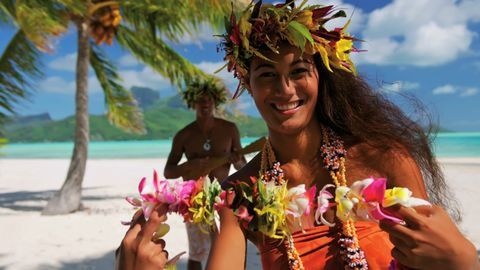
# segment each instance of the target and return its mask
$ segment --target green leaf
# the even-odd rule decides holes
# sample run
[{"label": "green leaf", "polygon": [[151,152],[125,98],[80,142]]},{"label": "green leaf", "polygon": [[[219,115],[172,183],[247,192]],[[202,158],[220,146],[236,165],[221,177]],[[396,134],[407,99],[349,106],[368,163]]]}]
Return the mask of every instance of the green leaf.
[{"label": "green leaf", "polygon": [[171,47],[167,45],[165,41],[159,37],[154,41],[152,40],[147,31],[140,32],[136,32],[126,27],[122,26],[118,28],[117,39],[120,45],[130,51],[133,55],[163,76],[167,78],[180,89],[184,83],[189,81],[193,78],[198,77],[206,77],[206,74],[186,59],[174,51]]},{"label": "green leaf", "polygon": [[300,42],[298,43],[301,47],[302,51],[304,51],[306,40],[308,40],[312,45],[314,42],[310,32],[306,26],[298,22],[293,20],[288,24],[287,29],[292,35],[293,39],[294,38],[295,42]]},{"label": "green leaf", "polygon": [[121,80],[116,69],[108,60],[102,51],[92,43],[91,46],[90,63],[104,92],[106,105],[108,109],[107,116],[109,122],[126,131],[142,134],[146,133],[143,121],[143,115],[138,105],[131,92],[124,88],[121,84]]},{"label": "green leaf", "polygon": [[40,59],[40,53],[31,42],[27,39],[22,31],[18,30],[8,44],[3,52],[0,56],[0,124],[2,124],[2,119],[5,120],[5,112],[14,113],[14,104],[18,103],[21,99],[26,99],[32,91],[32,87],[33,81],[39,78],[44,74],[41,71],[42,65]]}]

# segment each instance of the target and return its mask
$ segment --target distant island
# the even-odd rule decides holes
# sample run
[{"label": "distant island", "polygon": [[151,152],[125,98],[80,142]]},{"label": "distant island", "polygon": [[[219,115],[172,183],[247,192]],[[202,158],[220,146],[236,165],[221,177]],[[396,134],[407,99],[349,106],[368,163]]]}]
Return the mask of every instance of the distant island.
[{"label": "distant island", "polygon": [[[90,137],[92,141],[140,140],[172,139],[176,132],[195,119],[195,115],[193,111],[187,109],[179,95],[172,96],[161,99],[157,91],[148,88],[132,87],[132,91],[144,113],[144,119],[147,133],[142,135],[127,133],[117,128],[109,123],[105,115],[90,115]],[[45,114],[13,118],[9,122],[4,129],[5,136],[11,142],[53,142],[72,141],[74,133],[74,125],[75,117],[71,116],[61,120],[52,120],[46,112]],[[242,137],[257,137],[267,135],[267,129],[264,123],[260,118],[243,115],[234,115],[226,111],[221,117],[234,122],[238,125]]]}]

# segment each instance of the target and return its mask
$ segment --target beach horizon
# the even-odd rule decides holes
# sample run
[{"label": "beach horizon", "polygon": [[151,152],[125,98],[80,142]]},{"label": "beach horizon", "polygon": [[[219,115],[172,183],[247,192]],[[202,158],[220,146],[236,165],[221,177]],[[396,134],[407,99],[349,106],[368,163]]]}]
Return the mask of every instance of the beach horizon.
[{"label": "beach horizon", "polygon": [[[146,159],[100,159],[88,160],[82,195],[83,199],[83,210],[71,214],[59,216],[42,216],[41,212],[47,201],[64,182],[70,159],[0,159],[0,237],[6,244],[0,246],[0,269],[112,269],[115,249],[123,237],[127,228],[121,225],[121,221],[129,220],[135,210],[123,199],[127,196],[136,196],[138,182],[143,177],[152,178],[154,168],[162,176],[166,158]],[[480,250],[480,220],[477,215],[480,211],[477,194],[480,194],[480,183],[476,180],[480,175],[480,158],[472,157],[439,158],[446,179],[462,208],[463,222],[459,225],[462,231]],[[182,219],[179,215],[171,215],[168,220],[171,230],[166,237],[166,249],[173,255],[188,250],[186,233]],[[247,269],[261,269],[257,249],[249,243]],[[186,269],[187,253],[179,263],[179,270]]]}]

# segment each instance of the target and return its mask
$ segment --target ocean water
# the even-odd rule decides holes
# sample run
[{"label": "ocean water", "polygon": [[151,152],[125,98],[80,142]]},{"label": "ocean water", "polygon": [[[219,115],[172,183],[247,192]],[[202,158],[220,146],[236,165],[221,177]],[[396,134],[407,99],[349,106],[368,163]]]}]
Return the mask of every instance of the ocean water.
[{"label": "ocean water", "polygon": [[[171,146],[171,140],[153,140],[151,141],[119,141],[91,142],[89,146],[89,158],[94,159],[138,158],[166,158],[170,152]],[[12,143],[0,148],[0,159],[17,159],[26,158],[30,159],[41,158],[70,158],[73,148],[73,143],[69,142],[54,142],[50,143]],[[480,157],[480,131],[473,133],[438,133],[434,141],[434,152],[437,157]],[[241,142],[243,146],[247,145],[257,138],[242,138]]]}]

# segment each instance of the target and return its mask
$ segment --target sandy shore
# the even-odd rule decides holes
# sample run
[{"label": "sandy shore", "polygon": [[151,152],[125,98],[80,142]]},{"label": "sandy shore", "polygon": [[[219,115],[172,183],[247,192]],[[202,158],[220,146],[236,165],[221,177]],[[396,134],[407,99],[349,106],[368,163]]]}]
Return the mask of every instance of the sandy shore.
[{"label": "sandy shore", "polygon": [[[129,220],[133,210],[124,200],[124,196],[135,196],[138,182],[142,176],[151,177],[154,168],[162,173],[165,159],[103,160],[89,160],[84,183],[83,202],[86,210],[64,216],[41,216],[40,212],[46,201],[62,184],[68,168],[69,160],[63,159],[32,159],[16,160],[0,159],[0,238],[3,242],[0,246],[0,269],[111,269],[113,265],[113,252],[127,229],[120,224],[120,220]],[[480,230],[478,213],[480,213],[480,181],[480,159],[454,159],[441,159],[441,161],[448,181],[463,207],[464,220],[460,228],[480,248]],[[173,230],[166,236],[167,248],[172,255],[187,250],[187,238],[181,218],[177,216],[170,216],[168,221]],[[250,245],[247,269],[260,269],[260,265],[255,247]],[[179,269],[185,269],[185,258],[179,262]]]}]

